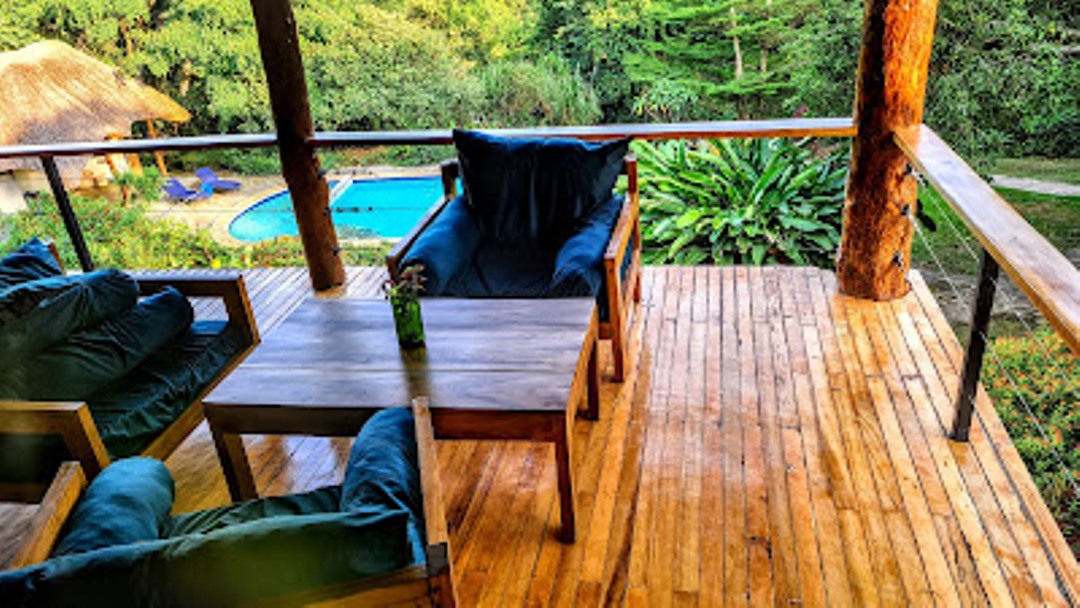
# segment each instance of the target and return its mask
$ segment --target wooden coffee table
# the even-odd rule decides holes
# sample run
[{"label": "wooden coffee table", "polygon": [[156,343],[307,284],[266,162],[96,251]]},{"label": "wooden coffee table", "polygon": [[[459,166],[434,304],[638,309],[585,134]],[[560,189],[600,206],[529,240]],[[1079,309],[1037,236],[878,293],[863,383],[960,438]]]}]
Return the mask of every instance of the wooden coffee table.
[{"label": "wooden coffee table", "polygon": [[599,387],[596,346],[598,321],[593,298],[509,300],[424,299],[422,303],[427,348],[408,351],[398,348],[389,303],[379,300],[313,298],[303,303],[277,328],[204,400],[206,414],[233,500],[257,497],[253,475],[240,436],[246,434],[354,436],[372,413],[386,407],[407,406],[413,396],[429,396],[436,437],[447,439],[542,441],[554,443],[562,523],[559,538],[570,543],[574,537],[574,504],[571,466],[572,426],[579,404],[586,400],[588,418],[598,417]]}]

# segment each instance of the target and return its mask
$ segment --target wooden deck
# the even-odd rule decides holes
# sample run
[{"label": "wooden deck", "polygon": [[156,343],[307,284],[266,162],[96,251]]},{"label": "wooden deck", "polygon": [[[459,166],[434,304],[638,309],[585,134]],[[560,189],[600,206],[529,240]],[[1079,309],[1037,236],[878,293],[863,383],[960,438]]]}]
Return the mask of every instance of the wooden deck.
[{"label": "wooden deck", "polygon": [[[869,303],[836,296],[833,274],[813,268],[646,268],[642,303],[631,333],[630,373],[624,385],[603,381],[600,421],[577,421],[575,459],[579,542],[566,546],[556,541],[558,507],[552,449],[544,444],[442,442],[439,453],[458,588],[463,605],[644,606],[792,605],[1079,605],[1080,571],[985,395],[979,401],[970,444],[952,444],[945,437],[962,352],[922,279],[915,275],[913,295],[892,303]],[[251,437],[247,441],[261,493],[281,494],[339,482],[348,449],[347,441],[300,437]],[[228,494],[204,423],[167,463],[177,477],[178,511],[223,505]],[[253,271],[246,277],[262,332],[269,332],[309,291],[303,269]],[[375,297],[382,270],[353,268],[349,270],[350,296]],[[14,529],[23,515],[8,509],[4,528]]]}]

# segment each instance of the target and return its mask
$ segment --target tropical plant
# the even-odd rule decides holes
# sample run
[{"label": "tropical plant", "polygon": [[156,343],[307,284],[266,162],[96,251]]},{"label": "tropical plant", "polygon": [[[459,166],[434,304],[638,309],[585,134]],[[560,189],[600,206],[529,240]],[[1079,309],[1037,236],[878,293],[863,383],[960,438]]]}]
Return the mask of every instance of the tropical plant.
[{"label": "tropical plant", "polygon": [[155,168],[147,168],[140,175],[133,172],[122,172],[112,180],[122,191],[125,204],[131,201],[133,192],[137,199],[146,202],[160,200],[163,178],[159,170]]},{"label": "tropical plant", "polygon": [[657,144],[638,142],[634,145],[639,161],[644,254],[646,263],[703,264],[789,263],[830,267],[839,244],[847,156],[838,148],[826,152],[809,140],[740,140],[676,141]]}]

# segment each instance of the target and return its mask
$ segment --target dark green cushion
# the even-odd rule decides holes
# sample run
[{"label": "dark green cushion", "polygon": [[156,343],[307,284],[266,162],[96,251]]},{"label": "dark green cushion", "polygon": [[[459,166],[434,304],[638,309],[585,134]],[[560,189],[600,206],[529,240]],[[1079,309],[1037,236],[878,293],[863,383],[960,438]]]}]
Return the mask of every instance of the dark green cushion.
[{"label": "dark green cushion", "polygon": [[251,522],[273,517],[283,517],[324,513],[335,513],[340,511],[341,490],[340,486],[331,486],[304,493],[260,498],[200,511],[181,514],[173,517],[167,528],[162,534],[162,538],[173,538],[193,534],[205,534],[230,527],[237,524]]},{"label": "dark green cushion", "polygon": [[35,237],[0,260],[0,290],[6,289],[20,283],[55,276],[62,275],[62,270],[46,244]]},{"label": "dark green cushion", "polygon": [[149,607],[205,608],[242,606],[321,587],[335,585],[384,573],[409,565],[411,560],[406,534],[407,514],[401,510],[373,515],[358,513],[338,513],[269,518],[241,524],[206,534],[195,534],[179,538],[139,543],[55,558],[30,568],[0,573],[0,594],[4,606],[64,606],[124,608]]},{"label": "dark green cushion", "polygon": [[135,370],[90,396],[88,403],[106,447],[113,458],[138,454],[177,418],[243,347],[244,341],[238,329],[222,321],[196,321],[181,335],[143,361]]},{"label": "dark green cushion", "polygon": [[38,352],[82,329],[96,325],[134,306],[138,296],[138,284],[129,276],[117,270],[104,270],[83,274],[62,275],[18,284],[0,291],[0,356],[16,359]]},{"label": "dark green cushion", "polygon": [[80,553],[142,541],[158,540],[169,523],[174,497],[174,479],[162,462],[151,458],[129,458],[115,461],[93,480],[67,522],[66,529],[53,553],[53,557]]},{"label": "dark green cushion", "polygon": [[[106,448],[112,458],[121,458],[138,454],[180,415],[199,393],[242,347],[243,340],[238,330],[222,321],[196,321],[183,335],[153,354],[128,375],[90,396],[88,403]],[[70,457],[57,436],[24,435],[0,435],[0,482],[38,482],[50,479],[59,463]]]},{"label": "dark green cushion", "polygon": [[97,325],[72,334],[66,339],[26,359],[26,397],[35,400],[83,400],[101,388],[125,376],[144,360],[186,330],[193,320],[193,311],[185,297],[173,288],[169,287],[141,301],[129,309]]},{"label": "dark green cushion", "polygon": [[453,135],[462,171],[464,186],[469,203],[475,211],[481,233],[493,242],[503,244],[526,240],[560,244],[572,234],[575,221],[585,216],[594,208],[610,198],[629,146],[629,139],[594,144],[576,140],[557,139],[502,138],[471,131],[454,130]]}]

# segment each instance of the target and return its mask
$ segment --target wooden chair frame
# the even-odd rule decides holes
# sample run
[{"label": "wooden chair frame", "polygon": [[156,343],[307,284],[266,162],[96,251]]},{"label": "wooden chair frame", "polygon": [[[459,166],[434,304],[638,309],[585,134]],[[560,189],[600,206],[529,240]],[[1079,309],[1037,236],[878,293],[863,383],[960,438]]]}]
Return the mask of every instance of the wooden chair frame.
[{"label": "wooden chair frame", "polygon": [[[625,379],[626,349],[628,339],[629,313],[634,304],[641,300],[641,235],[637,159],[631,155],[624,159],[622,171],[628,177],[626,198],[606,247],[603,259],[608,308],[607,320],[599,324],[600,339],[611,340],[614,365],[614,379],[620,383]],[[396,245],[385,257],[389,275],[394,280],[398,279],[401,263],[418,238],[458,194],[456,185],[460,172],[459,162],[455,158],[440,163],[443,191],[443,195]],[[624,281],[620,271],[626,261],[627,249],[631,241],[629,267]]]},{"label": "wooden chair frame", "polygon": [[[202,399],[241,362],[259,342],[259,335],[242,276],[236,273],[205,277],[197,277],[160,273],[136,276],[142,296],[150,295],[170,285],[188,297],[217,297],[223,300],[230,323],[240,330],[244,346],[198,394],[181,414],[140,454],[165,460],[203,419]],[[71,456],[80,463],[84,475],[91,479],[109,464],[109,458],[88,406],[83,402],[59,402],[0,400],[0,434],[56,434],[61,436]],[[35,502],[40,498],[45,488],[38,484],[0,484],[0,500]]]},{"label": "wooden chair frame", "polygon": [[[418,461],[427,539],[425,564],[411,566],[386,574],[310,591],[260,604],[262,608],[280,608],[295,606],[341,607],[346,606],[431,606],[441,608],[452,608],[457,605],[445,513],[439,478],[436,446],[427,398],[414,399],[412,406],[418,452]],[[59,537],[60,531],[88,483],[78,462],[68,462],[63,464],[46,493],[8,569],[27,567],[47,559]]]}]

